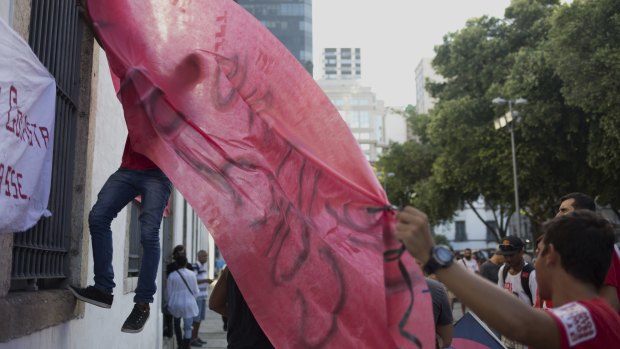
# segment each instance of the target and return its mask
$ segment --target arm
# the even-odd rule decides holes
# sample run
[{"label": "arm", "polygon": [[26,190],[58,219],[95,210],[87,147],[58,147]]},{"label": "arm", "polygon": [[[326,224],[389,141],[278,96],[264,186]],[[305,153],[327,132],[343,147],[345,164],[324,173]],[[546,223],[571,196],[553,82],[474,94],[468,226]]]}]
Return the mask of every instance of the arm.
[{"label": "arm", "polygon": [[[438,270],[436,274],[437,278],[447,286],[466,306],[471,308],[479,317],[501,333],[509,334],[510,338],[531,346],[542,348],[560,348],[560,332],[551,315],[526,305],[517,298],[502,289],[493,286],[478,276],[452,264],[451,266]],[[425,264],[430,258],[431,250],[434,245],[430,232],[428,220],[424,213],[412,207],[407,207],[402,211],[398,213],[398,222],[396,228],[396,237],[403,242],[413,256]]]},{"label": "arm", "polygon": [[437,325],[436,328],[436,334],[439,348],[448,348],[450,347],[453,335],[453,327],[452,323],[447,325]]},{"label": "arm", "polygon": [[536,271],[535,270],[531,272],[529,279],[529,285],[531,293],[531,297],[532,305],[536,305],[536,298],[538,294],[537,285],[536,275]]},{"label": "arm", "polygon": [[195,273],[188,273],[189,275],[190,280],[188,281],[191,286],[192,290],[192,294],[195,296],[193,297],[197,297],[200,291],[199,290],[197,280],[194,274]]},{"label": "arm", "polygon": [[217,282],[210,295],[209,300],[209,309],[210,309],[224,316],[228,316],[227,301],[227,284],[228,270],[226,267],[222,272]]},{"label": "arm", "polygon": [[165,296],[166,302],[169,302],[170,296],[172,294],[172,290],[173,282],[172,284],[171,279],[170,275],[167,279],[166,292]]},{"label": "arm", "polygon": [[441,310],[436,326],[436,335],[441,341],[439,347],[441,348],[450,347],[452,341],[453,335],[453,318],[448,296],[442,284],[437,295],[440,301],[440,310]]},{"label": "arm", "polygon": [[505,265],[503,265],[499,268],[498,273],[498,283],[497,283],[500,288],[503,288],[504,286],[503,270],[505,267]]}]

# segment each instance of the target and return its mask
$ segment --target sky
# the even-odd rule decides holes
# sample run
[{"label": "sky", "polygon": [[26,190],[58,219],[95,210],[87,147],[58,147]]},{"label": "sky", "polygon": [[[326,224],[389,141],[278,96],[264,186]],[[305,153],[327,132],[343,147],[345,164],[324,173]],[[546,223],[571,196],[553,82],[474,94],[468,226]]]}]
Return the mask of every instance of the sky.
[{"label": "sky", "polygon": [[405,106],[409,104],[415,105],[415,68],[422,58],[434,56],[434,46],[442,44],[444,34],[456,31],[464,27],[467,19],[487,15],[501,18],[511,0],[313,0],[313,36],[314,78],[321,78],[323,73],[322,64],[322,52],[325,47],[361,47],[362,83],[372,88],[378,99],[383,100],[387,106]]}]

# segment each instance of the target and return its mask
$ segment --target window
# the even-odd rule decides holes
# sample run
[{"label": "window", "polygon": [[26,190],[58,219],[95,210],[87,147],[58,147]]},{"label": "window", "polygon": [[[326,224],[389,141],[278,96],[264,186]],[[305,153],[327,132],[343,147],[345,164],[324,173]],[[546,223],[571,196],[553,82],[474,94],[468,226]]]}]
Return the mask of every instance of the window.
[{"label": "window", "polygon": [[486,239],[487,243],[490,242],[499,242],[497,238],[497,236],[496,232],[498,231],[497,222],[495,221],[486,221],[487,226],[486,233]]},{"label": "window", "polygon": [[344,106],[344,100],[340,99],[333,99],[332,102],[335,106]]},{"label": "window", "polygon": [[303,16],[304,12],[304,5],[302,4],[280,4],[280,15],[285,16]]},{"label": "window", "polygon": [[370,119],[369,115],[367,111],[354,111],[350,113],[349,126],[352,128],[370,128]]},{"label": "window", "polygon": [[13,0],[8,0],[10,1],[4,1],[0,2],[0,18],[2,18],[10,27],[12,24],[13,4]]},{"label": "window", "polygon": [[455,221],[455,241],[459,242],[466,241],[467,241],[467,237],[465,221]]},{"label": "window", "polygon": [[348,123],[350,128],[358,128],[360,127],[359,120],[357,113],[350,113],[347,117]]},{"label": "window", "polygon": [[357,136],[358,140],[370,140],[370,133],[368,132],[359,132]]},{"label": "window", "polygon": [[370,118],[368,112],[364,111],[362,111],[358,113],[360,121],[359,122],[360,127],[365,128],[369,128],[370,126]]},{"label": "window", "polygon": [[78,20],[78,14],[72,1],[39,1],[33,0],[32,5],[29,44],[37,56],[55,78],[57,86],[52,178],[49,208],[55,214],[48,218],[43,218],[32,229],[15,235],[14,241],[11,280],[11,290],[59,288],[68,271],[68,254],[71,241],[72,216],[73,210],[72,205],[75,184],[73,175],[76,161],[76,137],[78,118],[78,100],[81,87],[79,83],[82,33],[82,22]]}]

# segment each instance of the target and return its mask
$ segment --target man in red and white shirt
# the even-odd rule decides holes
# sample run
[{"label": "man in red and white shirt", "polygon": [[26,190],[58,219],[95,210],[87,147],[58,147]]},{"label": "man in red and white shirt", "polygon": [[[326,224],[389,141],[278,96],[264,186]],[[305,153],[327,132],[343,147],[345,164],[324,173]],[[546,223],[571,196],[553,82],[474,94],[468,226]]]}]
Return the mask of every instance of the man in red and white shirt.
[{"label": "man in red and white shirt", "polygon": [[556,308],[548,310],[536,309],[525,304],[512,295],[451,263],[449,249],[435,245],[430,230],[427,215],[412,207],[407,207],[397,214],[396,237],[404,243],[410,253],[425,265],[425,270],[432,272],[488,325],[514,340],[538,349],[571,348],[581,349],[592,348],[616,348],[620,342],[620,317],[609,304],[599,297],[598,290],[602,284],[612,256],[614,236],[612,224],[592,212],[580,210],[555,218],[543,226],[544,238],[539,242],[535,265],[538,288],[541,298],[552,300]]}]

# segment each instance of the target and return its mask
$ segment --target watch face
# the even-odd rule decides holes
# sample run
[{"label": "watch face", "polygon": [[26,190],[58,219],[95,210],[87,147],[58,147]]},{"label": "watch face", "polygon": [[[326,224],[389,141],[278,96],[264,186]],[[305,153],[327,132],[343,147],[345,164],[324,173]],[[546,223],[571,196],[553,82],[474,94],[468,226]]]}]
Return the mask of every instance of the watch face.
[{"label": "watch face", "polygon": [[452,252],[447,248],[443,247],[440,247],[435,250],[435,252],[437,260],[441,263],[446,263],[452,260],[453,256]]}]

